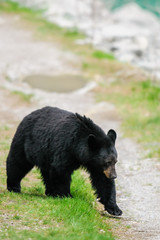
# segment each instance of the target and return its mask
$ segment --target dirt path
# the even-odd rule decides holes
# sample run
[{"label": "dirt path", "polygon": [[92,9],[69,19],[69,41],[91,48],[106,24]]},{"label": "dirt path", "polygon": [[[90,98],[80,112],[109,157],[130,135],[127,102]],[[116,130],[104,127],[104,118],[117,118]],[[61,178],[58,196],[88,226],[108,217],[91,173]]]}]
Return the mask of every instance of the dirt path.
[{"label": "dirt path", "polygon": [[[103,128],[107,130],[111,127],[115,128],[119,134],[119,136],[117,144],[117,148],[119,156],[119,162],[117,167],[118,173],[118,177],[117,181],[118,187],[117,196],[118,194],[118,200],[124,212],[121,222],[127,226],[127,228],[123,228],[122,226],[118,225],[117,234],[121,240],[124,239],[128,240],[133,239],[138,240],[147,239],[160,240],[160,217],[159,213],[160,207],[160,183],[159,185],[160,174],[159,167],[160,169],[160,164],[152,159],[144,158],[144,151],[134,142],[130,139],[123,138],[120,133],[119,125],[116,118],[110,119],[106,121],[107,117],[105,116],[110,116],[110,112],[105,111],[105,115],[102,111],[100,116],[96,114],[93,116],[97,123],[99,123]],[[117,221],[113,221],[115,225],[113,226],[116,227]]]},{"label": "dirt path", "polygon": [[[33,39],[32,32],[24,31],[17,16],[12,16],[0,15],[0,51],[1,55],[0,68],[0,124],[15,124],[20,121],[22,117],[34,109],[47,105],[57,106],[75,112],[85,114],[90,117],[103,128],[107,131],[110,127],[116,129],[118,133],[117,149],[119,154],[119,162],[117,166],[118,177],[117,184],[117,201],[124,212],[123,216],[119,220],[110,218],[109,220],[113,225],[112,230],[121,240],[125,239],[128,240],[132,239],[139,240],[151,239],[156,240],[160,239],[160,186],[159,181],[160,177],[159,164],[152,159],[143,159],[144,151],[131,140],[123,138],[120,132],[120,122],[116,114],[116,110],[112,104],[106,103],[95,104],[93,97],[93,93],[84,91],[68,94],[46,93],[38,90],[34,90],[23,84],[19,80],[25,75],[35,73],[48,73],[52,74],[71,73],[79,73],[79,58],[71,53],[65,52],[50,43],[41,42]],[[10,94],[12,89],[16,89],[25,92],[34,94],[33,102],[29,104],[20,102],[19,98]],[[6,82],[5,78],[11,80]]]}]

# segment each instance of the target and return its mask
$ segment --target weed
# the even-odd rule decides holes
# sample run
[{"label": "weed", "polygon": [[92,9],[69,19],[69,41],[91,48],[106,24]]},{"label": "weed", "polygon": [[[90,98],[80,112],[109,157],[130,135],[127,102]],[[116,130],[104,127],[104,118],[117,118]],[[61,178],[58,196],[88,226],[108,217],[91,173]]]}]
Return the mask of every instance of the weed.
[{"label": "weed", "polygon": [[12,94],[19,96],[21,100],[29,103],[34,95],[32,94],[28,94],[20,91],[14,90],[16,91],[11,91]]},{"label": "weed", "polygon": [[88,64],[90,63],[84,62],[82,64],[82,69],[85,70],[89,69],[90,65]]}]

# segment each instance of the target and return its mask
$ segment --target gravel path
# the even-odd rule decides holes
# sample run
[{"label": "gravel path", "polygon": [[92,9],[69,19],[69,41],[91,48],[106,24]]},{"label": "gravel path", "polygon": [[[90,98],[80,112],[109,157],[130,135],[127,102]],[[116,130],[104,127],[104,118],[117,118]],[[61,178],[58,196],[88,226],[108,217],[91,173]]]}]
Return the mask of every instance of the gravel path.
[{"label": "gravel path", "polygon": [[[39,73],[61,74],[62,73],[80,73],[78,66],[79,58],[71,53],[65,52],[50,43],[41,42],[33,39],[31,32],[22,29],[18,16],[14,16],[0,15],[0,50],[1,54],[0,69],[0,124],[9,123],[14,124],[22,119],[22,117],[34,109],[47,105],[57,106],[75,112],[85,114],[90,117],[106,131],[111,128],[115,128],[118,134],[117,148],[119,156],[119,162],[117,166],[118,177],[117,182],[117,201],[119,205],[123,210],[123,216],[118,220],[110,218],[106,220],[113,224],[112,230],[121,240],[125,239],[128,240],[132,239],[139,240],[145,239],[160,240],[160,186],[159,182],[160,176],[160,164],[152,159],[144,158],[145,152],[134,142],[130,139],[123,138],[120,129],[120,122],[116,113],[115,107],[109,103],[95,103],[92,92],[83,91],[67,94],[47,93],[29,88],[28,86],[22,84],[19,79],[28,74]],[[2,86],[11,89],[16,89],[34,93],[33,103],[29,104],[23,104],[15,97],[11,96],[8,89],[1,88]],[[11,81],[5,81],[6,76]],[[77,62],[77,68],[74,67]]]}]

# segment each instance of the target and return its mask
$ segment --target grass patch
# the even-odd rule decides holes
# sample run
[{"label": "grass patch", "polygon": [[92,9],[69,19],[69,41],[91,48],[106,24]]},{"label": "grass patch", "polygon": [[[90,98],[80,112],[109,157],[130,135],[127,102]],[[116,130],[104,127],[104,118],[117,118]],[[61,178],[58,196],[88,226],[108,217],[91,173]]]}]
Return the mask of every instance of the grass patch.
[{"label": "grass patch", "polygon": [[75,172],[72,177],[73,181],[72,180],[71,191],[74,198],[66,198],[60,199],[58,198],[46,197],[44,193],[44,188],[39,171],[37,169],[33,169],[22,181],[22,194],[11,193],[6,191],[6,176],[5,163],[13,133],[16,130],[5,126],[1,126],[0,131],[0,165],[1,169],[0,188],[0,239],[53,239],[62,240],[60,239],[73,240],[89,239],[98,240],[112,240],[114,239],[109,232],[110,228],[106,222],[106,218],[101,216],[94,207],[96,203],[94,194],[90,184],[86,182],[80,170]]},{"label": "grass patch", "polygon": [[156,86],[153,86],[150,80],[142,81],[137,81],[135,80],[131,82],[122,81],[118,81],[111,84],[107,84],[100,87],[99,91],[97,94],[97,100],[100,101],[104,100],[108,101],[112,101],[116,105],[119,112],[123,119],[122,126],[126,136],[131,136],[140,142],[146,147],[150,150],[149,157],[155,157],[160,158],[160,114],[160,88]]},{"label": "grass patch", "polygon": [[28,94],[20,91],[14,90],[16,91],[11,91],[11,94],[18,96],[21,100],[26,102],[29,103],[30,103],[32,98],[34,95],[32,94]]},{"label": "grass patch", "polygon": [[69,29],[71,30],[66,30],[65,35],[66,36],[73,39],[84,38],[84,34],[82,34],[76,29]]},{"label": "grass patch", "polygon": [[[0,5],[0,12],[16,13],[31,14],[33,12],[35,12],[36,14],[37,11],[32,10],[26,7],[20,6],[18,3],[10,1],[10,0],[5,1],[1,0]],[[43,11],[38,11],[41,12]]]},{"label": "grass patch", "polygon": [[92,55],[94,58],[101,59],[115,60],[115,58],[112,54],[106,53],[102,51],[97,50],[93,52]]}]

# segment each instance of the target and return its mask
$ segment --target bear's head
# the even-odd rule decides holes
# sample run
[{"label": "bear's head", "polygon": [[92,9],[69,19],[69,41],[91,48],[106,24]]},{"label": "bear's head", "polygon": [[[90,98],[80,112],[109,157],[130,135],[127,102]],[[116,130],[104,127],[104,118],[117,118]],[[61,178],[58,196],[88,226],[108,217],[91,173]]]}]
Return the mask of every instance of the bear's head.
[{"label": "bear's head", "polygon": [[92,161],[91,165],[95,168],[96,166],[97,170],[98,171],[102,171],[108,179],[115,179],[117,176],[115,168],[115,164],[117,163],[117,152],[115,146],[116,137],[117,137],[116,133],[114,130],[110,129],[107,134],[103,135],[104,136],[100,138],[92,134],[91,133],[88,137],[88,144],[90,151],[91,152],[92,152]]}]

